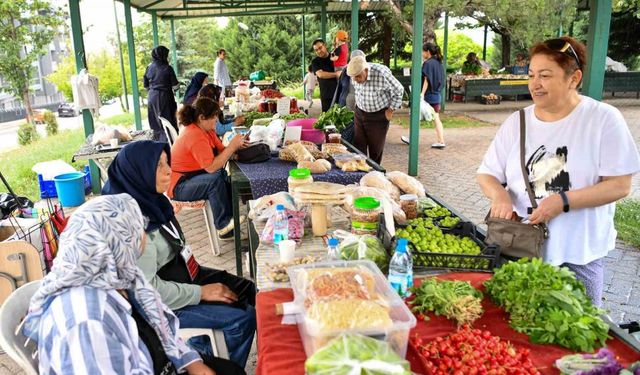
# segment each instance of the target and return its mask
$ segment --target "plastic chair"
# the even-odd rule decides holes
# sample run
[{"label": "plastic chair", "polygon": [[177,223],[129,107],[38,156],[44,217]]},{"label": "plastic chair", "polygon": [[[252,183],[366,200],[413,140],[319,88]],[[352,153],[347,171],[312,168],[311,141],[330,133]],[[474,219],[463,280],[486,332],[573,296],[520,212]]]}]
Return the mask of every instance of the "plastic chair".
[{"label": "plastic chair", "polygon": [[214,356],[220,358],[229,359],[229,354],[224,337],[224,333],[222,331],[209,329],[199,328],[184,328],[179,330],[179,334],[182,339],[186,342],[190,338],[204,335],[209,337],[213,352]]},{"label": "plastic chair", "polygon": [[167,138],[167,140],[170,146],[173,146],[174,142],[178,138],[178,134],[176,130],[170,122],[166,119],[160,116],[158,116],[158,118],[163,126],[164,131]]},{"label": "plastic chair", "polygon": [[37,345],[22,334],[22,326],[21,321],[26,315],[31,298],[40,285],[41,280],[37,280],[28,283],[19,288],[8,297],[0,309],[0,346],[9,356],[13,360],[25,371],[27,375],[38,375]]},{"label": "plastic chair", "polygon": [[212,210],[208,200],[186,201],[171,200],[175,213],[178,214],[183,209],[202,209],[204,216],[211,248],[214,256],[220,256],[221,253],[218,234],[215,228]]}]

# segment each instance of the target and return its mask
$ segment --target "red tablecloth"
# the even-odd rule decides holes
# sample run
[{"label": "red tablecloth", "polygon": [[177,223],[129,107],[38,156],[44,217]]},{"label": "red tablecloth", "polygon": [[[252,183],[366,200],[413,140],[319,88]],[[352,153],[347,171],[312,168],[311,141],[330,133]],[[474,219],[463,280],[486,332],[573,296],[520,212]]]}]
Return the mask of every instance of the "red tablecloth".
[{"label": "red tablecloth", "polygon": [[[257,374],[304,374],[304,364],[306,357],[301,339],[296,325],[281,325],[282,316],[275,315],[275,304],[294,300],[292,289],[278,289],[273,291],[257,293],[257,311],[258,353]],[[529,342],[526,335],[515,332],[508,324],[508,314],[485,297],[483,304],[485,314],[474,323],[474,327],[489,331],[511,342],[516,346],[530,348],[533,362],[543,374],[555,374],[559,373],[553,366],[555,360],[571,352],[556,345],[536,345]],[[420,321],[410,334],[412,336],[416,334],[429,339],[448,334],[456,330],[455,323],[445,318],[431,315],[429,321]],[[617,338],[607,341],[607,347],[615,353],[624,366],[640,359],[640,355]],[[489,278],[491,274],[479,273],[450,273],[439,277],[443,279],[468,280],[473,286],[483,291],[482,282]],[[407,358],[411,364],[412,372],[425,375],[426,371],[415,349],[408,345]]]}]

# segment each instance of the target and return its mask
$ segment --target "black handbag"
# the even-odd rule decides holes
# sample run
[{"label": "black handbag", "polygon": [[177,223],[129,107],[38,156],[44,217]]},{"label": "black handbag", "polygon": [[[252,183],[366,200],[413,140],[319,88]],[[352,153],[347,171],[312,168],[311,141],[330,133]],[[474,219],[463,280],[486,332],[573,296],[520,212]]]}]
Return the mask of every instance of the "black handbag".
[{"label": "black handbag", "polygon": [[[488,212],[485,222],[487,225],[487,233],[485,241],[488,244],[495,244],[500,246],[502,254],[511,257],[520,258],[524,257],[531,258],[535,257],[539,258],[542,257],[542,249],[544,242],[548,236],[548,230],[546,224],[542,223],[533,225],[524,223],[517,221],[498,218],[491,218]],[[524,110],[520,110],[520,162],[526,189],[533,209],[537,208],[537,203],[529,181],[528,172],[525,163],[525,142],[526,132],[525,115]]]},{"label": "black handbag", "polygon": [[241,163],[256,163],[263,162],[269,160],[271,156],[271,152],[270,148],[267,144],[263,143],[257,143],[244,148],[238,149],[236,153],[236,160]]}]

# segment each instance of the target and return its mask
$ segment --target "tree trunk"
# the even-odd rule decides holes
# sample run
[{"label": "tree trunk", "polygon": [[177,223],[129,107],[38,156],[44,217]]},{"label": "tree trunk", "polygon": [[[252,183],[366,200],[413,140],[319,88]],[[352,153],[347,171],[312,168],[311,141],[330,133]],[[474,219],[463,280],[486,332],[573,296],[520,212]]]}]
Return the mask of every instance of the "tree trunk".
[{"label": "tree trunk", "polygon": [[502,62],[502,66],[505,67],[510,65],[511,37],[509,34],[502,34],[501,37]]},{"label": "tree trunk", "polygon": [[30,123],[34,123],[34,119],[33,110],[30,101],[29,92],[28,87],[24,87],[22,90],[22,98],[24,106],[26,110],[27,120]]},{"label": "tree trunk", "polygon": [[439,18],[439,11],[438,13],[425,17],[424,26],[424,30],[423,43],[432,43],[437,44],[435,32],[436,24]]},{"label": "tree trunk", "polygon": [[390,25],[385,25],[384,30],[382,48],[382,56],[383,64],[390,67],[391,54],[393,42],[392,35],[392,29]]},{"label": "tree trunk", "polygon": [[404,20],[402,13],[402,8],[399,3],[395,0],[386,0],[389,5],[392,12],[396,17],[401,26],[409,35],[413,35],[413,26],[411,22]]}]

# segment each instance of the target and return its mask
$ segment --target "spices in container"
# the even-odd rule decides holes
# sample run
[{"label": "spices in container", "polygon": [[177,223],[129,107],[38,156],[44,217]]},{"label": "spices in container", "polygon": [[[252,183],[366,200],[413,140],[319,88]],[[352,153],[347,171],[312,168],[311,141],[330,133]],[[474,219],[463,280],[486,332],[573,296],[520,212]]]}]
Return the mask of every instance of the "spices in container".
[{"label": "spices in container", "polygon": [[352,229],[352,233],[357,234],[370,234],[375,236],[377,234],[379,223],[379,216],[381,212],[380,201],[372,197],[359,197],[354,200],[354,208],[351,215]]},{"label": "spices in container", "polygon": [[341,134],[339,133],[330,133],[332,134],[328,134],[328,143],[341,143]]},{"label": "spices in container", "polygon": [[298,186],[304,185],[313,182],[313,178],[309,169],[305,168],[300,168],[296,169],[293,169],[289,171],[288,183],[288,187],[289,193],[292,193],[294,188]]},{"label": "spices in container", "polygon": [[400,196],[400,204],[402,209],[405,213],[407,220],[410,220],[416,218],[418,213],[418,209],[417,205],[418,201],[417,195],[413,194],[405,194]]}]

